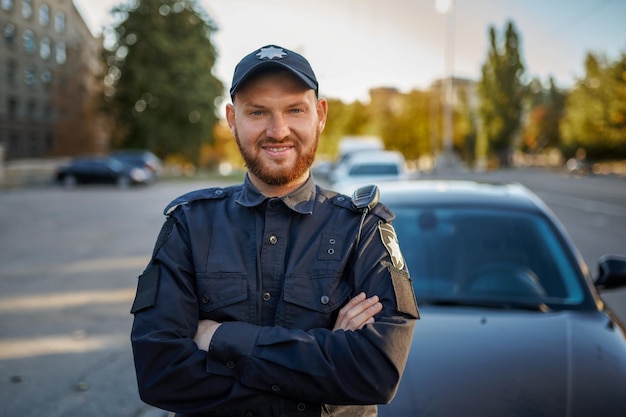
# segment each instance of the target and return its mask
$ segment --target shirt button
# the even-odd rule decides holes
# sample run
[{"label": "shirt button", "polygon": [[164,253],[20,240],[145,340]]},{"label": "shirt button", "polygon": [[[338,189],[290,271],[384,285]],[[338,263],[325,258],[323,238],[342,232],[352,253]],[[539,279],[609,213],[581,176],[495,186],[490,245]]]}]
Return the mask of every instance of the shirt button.
[{"label": "shirt button", "polygon": [[302,403],[298,403],[297,408],[298,411],[304,411],[306,408],[306,404]]},{"label": "shirt button", "polygon": [[328,296],[327,295],[323,295],[320,299],[320,302],[325,305],[329,303],[330,300]]},{"label": "shirt button", "polygon": [[234,361],[227,361],[226,366],[230,369],[234,369],[235,367],[235,365]]},{"label": "shirt button", "polygon": [[244,413],[244,417],[253,417],[254,415],[255,414],[251,411],[247,411]]},{"label": "shirt button", "polygon": [[272,391],[276,392],[280,392],[281,390],[280,386],[276,385],[274,385],[271,387]]},{"label": "shirt button", "polygon": [[271,235],[273,236],[270,236],[269,240],[270,244],[274,245],[275,244],[276,244],[278,240],[276,236],[275,235]]},{"label": "shirt button", "polygon": [[205,293],[202,297],[202,303],[206,304],[210,301],[210,297],[206,294]]},{"label": "shirt button", "polygon": [[269,301],[271,298],[271,294],[269,292],[265,292],[264,294],[263,292],[263,300],[265,301]]}]

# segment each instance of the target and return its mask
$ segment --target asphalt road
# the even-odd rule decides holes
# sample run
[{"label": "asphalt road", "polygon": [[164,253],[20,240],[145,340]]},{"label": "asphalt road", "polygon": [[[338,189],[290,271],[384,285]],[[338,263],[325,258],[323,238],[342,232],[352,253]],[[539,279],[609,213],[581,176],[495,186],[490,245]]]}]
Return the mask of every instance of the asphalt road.
[{"label": "asphalt road", "polygon": [[[0,190],[0,417],[76,417],[113,417],[160,416],[166,414],[146,406],[138,399],[129,340],[132,317],[129,313],[137,277],[146,265],[163,219],[162,210],[171,199],[189,190],[219,184],[194,182],[164,183],[147,188],[121,190],[111,187],[87,187],[68,191],[57,188]],[[575,179],[562,174],[539,171],[506,171],[497,173],[450,175],[495,180],[514,180],[524,183],[541,196],[561,219],[593,272],[597,258],[604,253],[626,253],[626,178],[594,177]],[[603,295],[622,320],[626,321],[626,291],[620,290]]]}]

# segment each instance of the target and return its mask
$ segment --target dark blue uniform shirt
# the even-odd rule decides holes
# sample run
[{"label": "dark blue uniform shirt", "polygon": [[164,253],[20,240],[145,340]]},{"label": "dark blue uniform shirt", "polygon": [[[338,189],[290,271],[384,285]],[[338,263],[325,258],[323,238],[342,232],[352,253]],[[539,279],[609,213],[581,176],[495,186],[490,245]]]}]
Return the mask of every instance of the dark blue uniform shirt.
[{"label": "dark blue uniform shirt", "polygon": [[[418,312],[410,280],[390,222],[394,215],[382,204],[377,204],[365,218],[361,229],[362,214],[352,206],[350,198],[315,186],[312,179],[290,195],[279,198],[266,198],[246,179],[243,185],[194,191],[173,201],[166,209],[167,219],[159,235],[151,262],[140,277],[133,312],[132,344],[140,394],[144,401],[182,416],[376,416],[376,404],[389,402],[395,393],[405,365]],[[379,296],[384,307],[372,323],[356,331],[332,331],[339,309],[360,292]],[[212,339],[208,352],[198,349],[193,339],[200,319],[212,319],[222,323]]]}]

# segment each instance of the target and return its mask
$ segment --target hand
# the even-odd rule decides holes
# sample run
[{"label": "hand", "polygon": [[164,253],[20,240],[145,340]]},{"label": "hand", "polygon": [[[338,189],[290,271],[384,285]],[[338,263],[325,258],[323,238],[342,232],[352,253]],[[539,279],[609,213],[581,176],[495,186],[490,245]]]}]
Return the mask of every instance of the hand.
[{"label": "hand", "polygon": [[197,345],[198,349],[208,351],[209,346],[213,336],[215,332],[221,323],[211,320],[200,320],[198,324],[197,331],[194,337],[194,341]]},{"label": "hand", "polygon": [[375,322],[374,316],[382,310],[382,305],[379,301],[379,297],[376,295],[366,299],[366,294],[362,292],[349,301],[339,312],[333,331],[336,330],[348,330],[352,331],[363,328],[366,324]]}]

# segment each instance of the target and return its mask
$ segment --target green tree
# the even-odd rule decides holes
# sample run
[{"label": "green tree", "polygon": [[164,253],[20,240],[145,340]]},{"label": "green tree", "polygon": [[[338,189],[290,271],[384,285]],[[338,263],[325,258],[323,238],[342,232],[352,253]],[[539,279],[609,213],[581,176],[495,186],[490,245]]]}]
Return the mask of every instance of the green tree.
[{"label": "green tree", "polygon": [[375,133],[382,138],[387,148],[399,151],[409,160],[414,160],[425,155],[431,155],[435,153],[434,146],[431,139],[432,118],[438,116],[431,114],[432,106],[432,93],[417,90],[413,90],[405,94],[396,93],[392,96],[381,102],[372,98],[373,111],[376,129]]},{"label": "green tree", "polygon": [[458,91],[458,99],[459,103],[454,112],[454,126],[453,145],[460,158],[468,163],[474,162],[477,133],[477,129],[474,112],[471,104],[467,85],[461,88],[457,87]]},{"label": "green tree", "polygon": [[571,155],[579,148],[584,148],[591,159],[604,159],[620,157],[626,157],[626,54],[622,53],[621,58],[612,64],[602,57],[589,53],[585,61],[585,77],[578,81],[570,93],[566,103],[566,113],[561,124],[561,132],[563,139],[564,153]]},{"label": "green tree", "polygon": [[110,31],[105,54],[105,60],[108,70],[105,79],[105,105],[114,127],[114,146],[124,148],[148,148],[162,157],[176,155],[197,164],[201,143],[213,143],[212,131],[218,119],[216,112],[216,99],[223,94],[223,84],[212,73],[217,54],[210,37],[217,28],[195,0],[137,0],[127,5],[122,5],[113,9],[114,13],[121,17],[121,22]]},{"label": "green tree", "polygon": [[551,76],[549,79],[549,88],[546,90],[538,79],[533,80],[528,87],[528,115],[526,125],[524,129],[524,137],[523,150],[533,152],[539,152],[547,148],[559,148],[561,145],[561,139],[559,126],[564,113],[566,94],[558,89],[555,84],[554,80]]},{"label": "green tree", "polygon": [[489,30],[490,42],[490,48],[486,62],[482,65],[482,78],[479,82],[478,91],[480,99],[479,112],[482,123],[482,130],[478,137],[487,142],[486,144],[477,144],[477,149],[486,150],[497,155],[501,165],[508,165],[515,137],[519,130],[525,88],[521,80],[524,70],[520,54],[520,44],[519,37],[512,22],[508,22],[503,42],[498,42],[495,29],[492,25]]},{"label": "green tree", "polygon": [[337,156],[338,149],[338,145],[342,137],[354,135],[364,135],[371,134],[368,129],[369,121],[369,113],[368,106],[358,101],[347,104],[338,99],[334,99],[328,98],[328,113],[326,125],[321,137],[318,149],[318,154],[333,157]]}]

